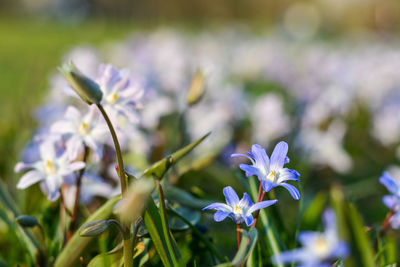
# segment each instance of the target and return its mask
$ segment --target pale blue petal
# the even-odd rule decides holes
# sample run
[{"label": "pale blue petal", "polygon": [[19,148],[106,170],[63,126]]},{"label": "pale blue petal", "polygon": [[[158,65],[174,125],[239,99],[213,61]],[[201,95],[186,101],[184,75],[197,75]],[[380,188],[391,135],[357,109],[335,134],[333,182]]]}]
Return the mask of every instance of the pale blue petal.
[{"label": "pale blue petal", "polygon": [[262,186],[265,192],[268,192],[276,186],[277,186],[277,185],[266,180],[262,180]]},{"label": "pale blue petal", "polygon": [[290,251],[286,251],[280,253],[280,254],[272,256],[272,261],[274,264],[281,263],[294,263],[300,261],[301,261],[305,258],[308,257],[308,253],[306,253],[306,251],[302,249],[297,249]]},{"label": "pale blue petal", "polygon": [[298,177],[301,175],[295,170],[290,169],[286,168],[284,168],[279,171],[279,176],[278,181],[281,182],[287,181],[290,180],[299,181]]},{"label": "pale blue petal", "polygon": [[18,183],[16,187],[19,189],[24,189],[44,179],[44,178],[43,174],[35,170],[33,170],[26,173],[26,174],[22,176]]},{"label": "pale blue petal", "polygon": [[343,258],[347,256],[349,254],[350,250],[349,246],[343,241],[339,241],[337,246],[336,246],[332,252],[331,257],[332,258],[336,259],[337,258]]},{"label": "pale blue petal", "polygon": [[269,158],[268,157],[264,148],[257,144],[254,144],[252,147],[251,153],[257,163],[257,165],[260,165],[265,167],[268,168],[267,166],[269,166],[270,162]]},{"label": "pale blue petal", "polygon": [[226,201],[229,206],[233,207],[239,203],[239,199],[236,193],[232,187],[230,186],[228,186],[223,189],[223,193],[225,197]]},{"label": "pale blue petal", "polygon": [[389,173],[385,171],[381,177],[380,177],[379,181],[393,194],[398,194],[399,190],[399,186],[395,180]]},{"label": "pale blue petal", "polygon": [[396,206],[400,207],[400,198],[394,195],[387,195],[382,198],[383,203],[389,208],[391,209],[395,209]]},{"label": "pale blue petal", "polygon": [[251,226],[254,222],[254,219],[252,215],[251,214],[247,216],[246,215],[242,215],[242,217],[245,222],[247,226]]},{"label": "pale blue petal", "polygon": [[254,175],[261,179],[262,175],[259,169],[253,166],[245,164],[240,164],[239,167],[240,169],[244,170],[247,177],[250,177]]},{"label": "pale blue petal", "polygon": [[254,160],[249,156],[248,155],[235,153],[236,154],[231,154],[232,159],[233,158],[240,157],[245,157],[251,161],[253,165],[254,164],[255,164]]},{"label": "pale blue petal", "polygon": [[268,201],[264,201],[256,203],[250,207],[250,208],[247,212],[251,214],[252,213],[257,210],[264,208],[265,208],[274,204],[278,202],[278,200],[266,200]]},{"label": "pale blue petal", "polygon": [[275,146],[275,147],[273,152],[271,156],[270,163],[270,169],[273,170],[278,170],[282,168],[283,168],[287,154],[288,150],[288,145],[286,142],[282,141]]},{"label": "pale blue petal", "polygon": [[250,197],[247,193],[244,193],[243,198],[240,200],[239,205],[239,206],[243,208],[242,209],[246,210],[253,205],[253,203]]},{"label": "pale blue petal", "polygon": [[286,156],[284,162],[284,164],[288,164],[290,161],[289,157]]},{"label": "pale blue petal", "polygon": [[299,200],[300,198],[300,194],[297,188],[292,185],[286,183],[282,183],[278,185],[281,186],[287,189],[292,196],[295,200]]},{"label": "pale blue petal", "polygon": [[308,245],[306,244],[314,243],[316,239],[318,239],[320,235],[320,233],[312,231],[303,231],[299,233],[298,239],[300,243],[304,246]]},{"label": "pale blue petal", "polygon": [[389,222],[392,228],[395,229],[399,229],[400,227],[400,212],[395,213],[390,219]]},{"label": "pale blue petal", "polygon": [[332,232],[336,232],[337,228],[336,223],[336,217],[334,212],[332,209],[328,209],[324,211],[323,215],[323,219],[325,226],[325,231],[327,232],[331,231]]},{"label": "pale blue petal", "polygon": [[225,212],[221,210],[218,210],[214,215],[214,220],[218,222],[219,222],[223,220],[230,214],[229,212]]},{"label": "pale blue petal", "polygon": [[206,210],[211,209],[218,210],[226,212],[228,212],[228,213],[232,211],[232,208],[224,203],[214,203],[212,204],[211,204],[202,209],[202,210]]}]

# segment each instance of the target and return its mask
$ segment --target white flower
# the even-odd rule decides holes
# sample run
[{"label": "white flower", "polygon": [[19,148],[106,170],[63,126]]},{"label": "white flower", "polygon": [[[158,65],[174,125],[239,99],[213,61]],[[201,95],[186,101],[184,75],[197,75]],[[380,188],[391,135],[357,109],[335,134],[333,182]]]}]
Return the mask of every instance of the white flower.
[{"label": "white flower", "polygon": [[23,175],[17,185],[17,189],[24,189],[38,182],[42,183],[42,189],[48,193],[48,199],[52,201],[56,200],[60,194],[60,188],[66,177],[85,167],[85,162],[73,162],[74,158],[70,156],[72,155],[69,150],[59,152],[56,149],[55,143],[51,141],[43,142],[39,147],[40,155],[40,159],[33,163],[26,163],[20,162],[15,167],[15,171],[18,172],[26,170],[30,170],[25,174]]},{"label": "white flower", "polygon": [[89,147],[101,158],[102,156],[103,145],[108,134],[108,130],[106,126],[103,122],[99,112],[96,107],[97,106],[91,105],[86,115],[82,115],[79,110],[72,106],[68,107],[64,115],[64,119],[56,122],[51,126],[51,131],[55,133],[64,134],[70,136],[67,145],[71,151],[73,159],[76,157],[82,152],[85,145]]},{"label": "white flower", "polygon": [[103,93],[103,97],[101,103],[112,121],[115,123],[117,127],[120,127],[120,122],[121,117],[131,123],[137,123],[140,121],[137,109],[142,107],[141,101],[144,94],[144,90],[136,84],[133,84],[130,80],[129,75],[129,71],[125,69],[120,71],[110,65],[101,65],[99,69],[99,77],[95,80],[99,85]]}]

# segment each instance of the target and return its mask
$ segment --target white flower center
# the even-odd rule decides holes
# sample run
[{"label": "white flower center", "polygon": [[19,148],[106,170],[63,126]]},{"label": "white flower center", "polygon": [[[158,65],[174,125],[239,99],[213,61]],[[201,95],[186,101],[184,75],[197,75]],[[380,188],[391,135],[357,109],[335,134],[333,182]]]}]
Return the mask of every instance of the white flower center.
[{"label": "white flower center", "polygon": [[320,235],[316,240],[314,244],[313,245],[314,252],[320,257],[322,258],[329,254],[330,247],[329,244],[326,239],[323,235]]},{"label": "white flower center", "polygon": [[274,170],[275,171],[271,171],[267,176],[267,180],[269,180],[271,182],[275,182],[275,181],[277,177],[278,173]]},{"label": "white flower center", "polygon": [[107,96],[107,100],[110,104],[114,104],[119,98],[119,95],[117,93],[113,93]]},{"label": "white flower center", "polygon": [[50,175],[55,173],[56,172],[56,168],[52,161],[48,160],[46,160],[45,165],[45,170],[46,174]]},{"label": "white flower center", "polygon": [[84,122],[80,124],[79,129],[79,133],[82,135],[87,135],[89,130],[89,124]]},{"label": "white flower center", "polygon": [[235,215],[239,215],[243,214],[243,210],[242,207],[238,206],[240,205],[235,205],[234,210],[235,211],[233,211]]}]

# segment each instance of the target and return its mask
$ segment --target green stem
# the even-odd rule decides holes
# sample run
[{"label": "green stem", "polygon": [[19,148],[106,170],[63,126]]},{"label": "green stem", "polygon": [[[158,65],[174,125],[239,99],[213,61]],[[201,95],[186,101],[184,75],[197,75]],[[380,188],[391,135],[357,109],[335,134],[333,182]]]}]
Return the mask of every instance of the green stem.
[{"label": "green stem", "polygon": [[[106,112],[101,104],[96,104],[102,114],[106,122],[111,133],[115,148],[116,152],[120,182],[121,182],[121,193],[123,199],[125,196],[127,184],[121,149],[119,143],[115,130]],[[124,266],[129,267],[133,266],[133,259],[132,250],[133,252],[132,246],[130,228],[129,226],[124,226],[123,236],[124,240],[123,242],[124,246]]]},{"label": "green stem", "polygon": [[97,104],[97,106],[102,114],[106,122],[111,133],[115,148],[119,170],[119,176],[121,183],[121,190],[122,196],[123,198],[126,190],[126,181],[123,162],[121,149],[119,143],[116,133],[112,124],[109,118],[102,105],[101,104]]}]

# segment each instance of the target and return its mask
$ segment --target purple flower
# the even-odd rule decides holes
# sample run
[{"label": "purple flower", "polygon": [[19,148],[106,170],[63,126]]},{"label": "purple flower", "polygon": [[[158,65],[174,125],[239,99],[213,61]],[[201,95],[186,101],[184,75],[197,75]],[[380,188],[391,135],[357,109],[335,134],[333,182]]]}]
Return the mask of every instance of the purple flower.
[{"label": "purple flower", "polygon": [[71,153],[76,157],[82,152],[85,145],[91,148],[97,155],[100,160],[102,156],[103,145],[108,135],[108,129],[99,116],[100,114],[96,107],[93,104],[89,109],[88,113],[84,115],[77,109],[73,106],[69,106],[66,111],[63,119],[55,122],[51,127],[51,132],[67,135],[69,137],[67,145],[71,147]]},{"label": "purple flower", "polygon": [[271,200],[259,202],[254,205],[250,197],[247,193],[244,193],[243,198],[240,200],[232,187],[228,186],[223,189],[223,193],[225,197],[227,204],[221,203],[215,203],[211,204],[202,210],[213,209],[218,211],[214,215],[214,220],[218,222],[223,220],[229,216],[236,224],[240,224],[245,222],[247,226],[251,226],[254,221],[252,214],[253,212],[258,210],[269,206],[275,204],[278,200]]},{"label": "purple flower", "polygon": [[130,80],[129,75],[129,71],[126,69],[119,71],[111,65],[101,65],[99,69],[99,76],[96,81],[97,81],[103,94],[103,97],[101,103],[114,123],[119,127],[126,122],[120,122],[121,117],[129,123],[135,123],[139,122],[139,115],[136,110],[142,106],[141,101],[144,94],[144,90],[136,84],[133,84]]},{"label": "purple flower", "polygon": [[385,195],[382,200],[385,205],[389,208],[395,212],[395,214],[390,218],[389,222],[392,228],[396,229],[400,229],[400,185],[399,180],[391,176],[389,172],[385,171],[379,180],[388,190],[392,195]]},{"label": "purple flower", "polygon": [[325,231],[323,232],[304,231],[299,234],[299,240],[302,245],[302,248],[295,249],[291,251],[285,251],[276,255],[272,259],[274,263],[302,263],[298,266],[316,267],[327,266],[331,266],[330,260],[340,259],[345,257],[349,254],[349,249],[347,244],[339,238],[337,231],[336,220],[336,216],[332,210],[329,209],[324,212],[323,217],[325,227]]},{"label": "purple flower", "polygon": [[48,199],[52,201],[56,200],[60,194],[60,188],[66,177],[85,167],[85,162],[73,162],[74,159],[68,150],[60,152],[56,150],[55,142],[50,141],[46,141],[39,145],[39,149],[40,159],[33,163],[26,163],[20,162],[15,167],[15,172],[20,172],[26,170],[30,170],[22,176],[17,185],[17,189],[24,189],[40,181],[44,191],[48,193]]},{"label": "purple flower", "polygon": [[299,181],[300,174],[295,170],[284,168],[283,165],[289,162],[289,158],[286,156],[288,151],[288,146],[286,142],[281,141],[276,146],[270,158],[268,156],[265,151],[261,146],[256,144],[252,146],[252,150],[246,153],[248,154],[232,154],[231,157],[246,157],[251,161],[252,165],[240,164],[239,167],[246,172],[246,176],[248,177],[256,175],[262,184],[264,191],[269,192],[273,187],[281,186],[285,188],[289,191],[293,198],[297,200],[300,199],[300,194],[296,187],[287,183],[287,181],[293,180],[294,181]]}]

